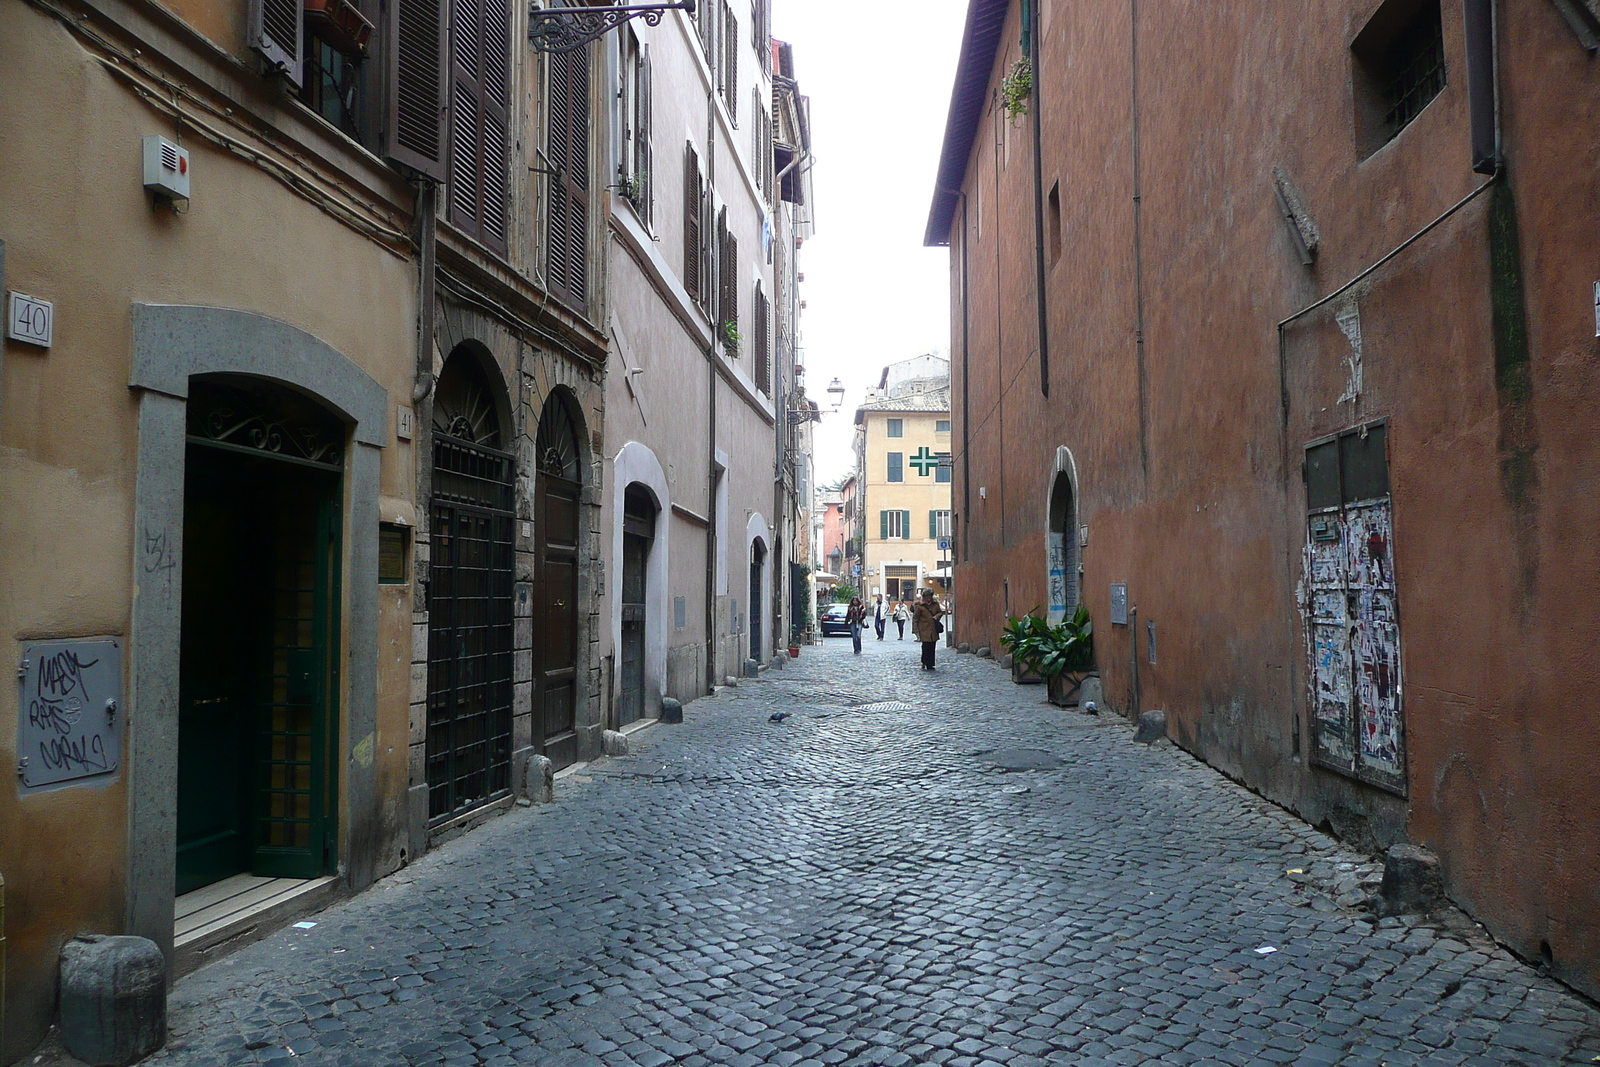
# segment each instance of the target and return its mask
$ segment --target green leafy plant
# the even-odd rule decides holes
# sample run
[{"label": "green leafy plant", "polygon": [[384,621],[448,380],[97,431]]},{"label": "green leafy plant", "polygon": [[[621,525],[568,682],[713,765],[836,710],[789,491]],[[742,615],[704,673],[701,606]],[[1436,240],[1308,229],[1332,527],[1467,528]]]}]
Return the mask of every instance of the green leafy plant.
[{"label": "green leafy plant", "polygon": [[1031,613],[1022,617],[1008,616],[1000,641],[1021,667],[1048,679],[1065,672],[1091,669],[1093,665],[1093,626],[1086,607],[1080,606],[1072,617],[1055,626],[1050,625],[1044,618]]},{"label": "green leafy plant", "polygon": [[1025,57],[1015,62],[1001,84],[1001,91],[1003,104],[1013,124],[1026,113],[1033,86],[1033,74],[1030,63]]},{"label": "green leafy plant", "polygon": [[833,594],[835,603],[847,603],[858,595],[856,587],[851,583],[847,581],[841,581],[835,588]]},{"label": "green leafy plant", "polygon": [[735,321],[727,320],[720,323],[720,331],[725,344],[731,353],[737,354],[740,348],[741,336]]}]

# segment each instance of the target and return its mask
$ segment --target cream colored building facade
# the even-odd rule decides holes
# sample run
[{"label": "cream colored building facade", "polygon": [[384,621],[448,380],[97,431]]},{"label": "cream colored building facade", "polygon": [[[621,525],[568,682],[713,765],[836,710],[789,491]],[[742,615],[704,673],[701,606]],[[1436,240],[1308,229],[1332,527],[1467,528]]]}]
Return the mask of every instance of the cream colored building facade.
[{"label": "cream colored building facade", "polygon": [[951,559],[950,398],[948,361],[936,356],[924,356],[885,367],[879,386],[857,410],[856,427],[859,477],[859,528],[864,534],[864,572],[859,586],[870,595],[882,594],[889,601],[908,600],[926,587],[941,595],[948,591],[948,581],[936,574]]}]

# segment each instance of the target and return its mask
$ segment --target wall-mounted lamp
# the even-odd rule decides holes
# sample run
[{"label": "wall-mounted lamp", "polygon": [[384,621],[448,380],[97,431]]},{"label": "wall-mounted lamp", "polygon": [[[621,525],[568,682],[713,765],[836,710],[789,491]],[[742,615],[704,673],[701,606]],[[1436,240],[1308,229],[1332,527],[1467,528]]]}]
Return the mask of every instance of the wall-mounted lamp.
[{"label": "wall-mounted lamp", "polygon": [[642,17],[648,26],[656,26],[667,11],[683,10],[693,16],[697,0],[676,0],[672,2],[611,7],[542,7],[539,0],[533,0],[530,12],[529,38],[535,50],[550,53],[565,53],[574,51],[597,39],[614,28],[636,17]]}]

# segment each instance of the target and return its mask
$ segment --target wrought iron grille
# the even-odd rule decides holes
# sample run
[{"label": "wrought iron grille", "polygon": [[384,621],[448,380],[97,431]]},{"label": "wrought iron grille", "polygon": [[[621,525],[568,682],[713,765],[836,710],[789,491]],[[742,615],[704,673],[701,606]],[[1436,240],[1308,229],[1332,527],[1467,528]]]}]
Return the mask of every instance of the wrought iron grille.
[{"label": "wrought iron grille", "polygon": [[429,689],[427,756],[430,819],[436,821],[503,796],[509,791],[512,729],[514,518],[512,511],[513,466],[510,456],[436,435],[434,442],[434,487],[429,605]]},{"label": "wrought iron grille", "polygon": [[1428,5],[1422,17],[1396,46],[1394,56],[1394,77],[1384,91],[1384,100],[1388,106],[1383,124],[1391,140],[1418,115],[1443,89],[1447,80],[1442,23],[1437,5]]}]

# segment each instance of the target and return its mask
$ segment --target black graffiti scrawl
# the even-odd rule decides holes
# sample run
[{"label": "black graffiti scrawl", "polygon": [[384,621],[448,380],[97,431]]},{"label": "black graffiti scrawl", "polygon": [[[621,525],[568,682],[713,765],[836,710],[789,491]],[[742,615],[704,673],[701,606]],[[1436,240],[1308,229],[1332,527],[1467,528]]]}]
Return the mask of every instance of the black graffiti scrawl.
[{"label": "black graffiti scrawl", "polygon": [[18,774],[25,789],[38,788],[109,773],[117,768],[120,759],[123,712],[121,705],[121,647],[116,638],[93,638],[27,645],[19,673]]}]

